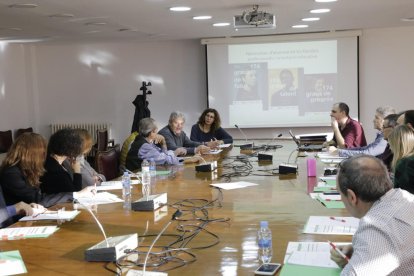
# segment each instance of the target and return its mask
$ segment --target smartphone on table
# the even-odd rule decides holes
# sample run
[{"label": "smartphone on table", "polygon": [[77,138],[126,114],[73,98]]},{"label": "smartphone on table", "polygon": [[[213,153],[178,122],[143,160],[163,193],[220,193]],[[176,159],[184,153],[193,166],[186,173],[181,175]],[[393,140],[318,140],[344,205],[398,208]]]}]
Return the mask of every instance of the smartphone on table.
[{"label": "smartphone on table", "polygon": [[256,275],[274,275],[281,266],[281,264],[277,263],[270,263],[266,264],[262,264],[255,272]]}]

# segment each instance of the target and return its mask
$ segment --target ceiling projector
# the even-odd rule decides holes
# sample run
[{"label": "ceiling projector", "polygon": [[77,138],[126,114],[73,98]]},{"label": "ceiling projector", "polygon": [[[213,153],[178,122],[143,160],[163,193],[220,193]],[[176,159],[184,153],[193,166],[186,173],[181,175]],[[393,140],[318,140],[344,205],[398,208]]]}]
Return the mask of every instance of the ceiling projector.
[{"label": "ceiling projector", "polygon": [[243,15],[238,15],[234,16],[234,28],[275,28],[276,26],[276,20],[274,15],[263,11],[259,11],[258,9],[258,5],[254,5],[253,10],[249,11],[245,11],[241,14]]}]

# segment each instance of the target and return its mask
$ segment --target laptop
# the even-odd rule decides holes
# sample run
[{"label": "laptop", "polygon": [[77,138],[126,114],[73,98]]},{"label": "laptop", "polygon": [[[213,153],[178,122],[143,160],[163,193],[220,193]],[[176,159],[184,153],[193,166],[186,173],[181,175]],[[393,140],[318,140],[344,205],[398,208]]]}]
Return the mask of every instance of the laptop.
[{"label": "laptop", "polygon": [[310,144],[302,145],[300,142],[292,132],[293,131],[289,130],[289,134],[290,134],[294,142],[297,144],[299,152],[300,151],[322,151],[323,147],[321,144]]}]

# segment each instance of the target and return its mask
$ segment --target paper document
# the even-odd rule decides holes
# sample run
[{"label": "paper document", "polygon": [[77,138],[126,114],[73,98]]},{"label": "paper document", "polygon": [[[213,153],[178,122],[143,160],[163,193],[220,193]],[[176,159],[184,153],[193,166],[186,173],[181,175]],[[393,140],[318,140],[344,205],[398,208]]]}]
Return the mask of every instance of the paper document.
[{"label": "paper document", "polygon": [[338,159],[343,160],[347,158],[348,157],[341,157],[337,155],[331,154],[324,152],[320,152],[316,154],[317,157],[321,159]]},{"label": "paper document", "polygon": [[5,275],[15,275],[20,274],[27,273],[27,270],[21,256],[19,250],[14,250],[16,251],[12,251],[0,252],[0,276]]},{"label": "paper document", "polygon": [[233,144],[230,143],[228,144],[222,144],[217,147],[221,148],[227,148],[231,146]]},{"label": "paper document", "polygon": [[238,182],[226,183],[221,183],[209,184],[212,186],[226,190],[236,189],[241,188],[249,187],[250,186],[254,186],[258,185],[258,184],[247,182],[242,181]]},{"label": "paper document", "polygon": [[30,238],[45,238],[49,236],[58,230],[57,226],[41,226],[37,227],[24,227],[8,228],[0,229],[0,236],[1,240],[12,240]]},{"label": "paper document", "polygon": [[341,201],[341,195],[339,194],[325,194],[321,193],[317,196],[321,199],[327,201]]},{"label": "paper document", "polygon": [[306,224],[303,233],[315,234],[336,235],[353,235],[358,227],[359,223],[359,219],[352,217],[340,217],[318,216],[310,216]]},{"label": "paper document", "polygon": [[69,211],[59,210],[55,211],[47,210],[45,212],[31,216],[26,216],[20,219],[19,221],[27,221],[48,220],[71,220],[77,216],[80,212],[75,210],[73,211]]},{"label": "paper document", "polygon": [[81,204],[86,205],[90,205],[107,204],[112,203],[123,202],[123,200],[116,195],[111,193],[105,192],[99,192],[93,197],[78,198],[78,200]]},{"label": "paper document", "polygon": [[[97,191],[101,191],[118,189],[122,189],[122,181],[104,181],[106,182],[102,182],[101,185],[100,185],[96,187]],[[132,180],[131,178],[131,185],[141,184],[139,183],[141,182],[137,179]]]},{"label": "paper document", "polygon": [[222,152],[222,150],[220,149],[216,149],[218,150],[211,150],[210,149],[209,154],[218,154]]}]

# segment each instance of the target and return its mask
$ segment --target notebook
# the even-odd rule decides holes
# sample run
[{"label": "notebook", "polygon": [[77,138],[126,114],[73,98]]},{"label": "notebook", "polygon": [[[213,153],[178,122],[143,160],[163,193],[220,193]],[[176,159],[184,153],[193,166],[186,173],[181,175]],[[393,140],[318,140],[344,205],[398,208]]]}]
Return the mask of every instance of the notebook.
[{"label": "notebook", "polygon": [[289,130],[289,134],[290,134],[294,142],[297,144],[299,152],[300,151],[322,151],[323,147],[322,145],[318,144],[316,144],[302,145],[300,142],[292,132],[293,131]]}]

